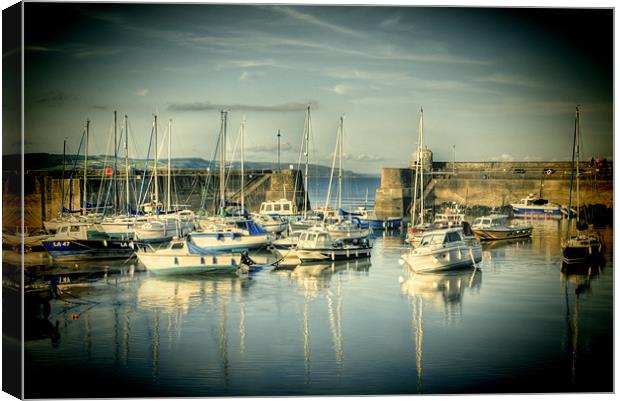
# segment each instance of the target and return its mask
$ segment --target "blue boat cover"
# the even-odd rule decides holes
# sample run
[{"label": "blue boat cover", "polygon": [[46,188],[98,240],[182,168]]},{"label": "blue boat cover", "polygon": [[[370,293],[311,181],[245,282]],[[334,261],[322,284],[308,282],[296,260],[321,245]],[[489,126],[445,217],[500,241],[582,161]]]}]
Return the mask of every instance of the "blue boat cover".
[{"label": "blue boat cover", "polygon": [[214,251],[204,248],[201,247],[192,242],[190,237],[190,240],[187,241],[188,250],[190,254],[214,255],[218,255],[222,253]]},{"label": "blue boat cover", "polygon": [[251,220],[247,220],[249,235],[259,235],[266,234],[269,233],[265,230],[258,224]]}]

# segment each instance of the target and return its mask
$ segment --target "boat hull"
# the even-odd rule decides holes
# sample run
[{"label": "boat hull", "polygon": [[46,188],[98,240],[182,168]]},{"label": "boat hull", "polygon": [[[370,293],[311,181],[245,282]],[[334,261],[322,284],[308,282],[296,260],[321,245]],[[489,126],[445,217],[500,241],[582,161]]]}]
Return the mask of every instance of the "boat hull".
[{"label": "boat hull", "polygon": [[362,223],[366,222],[369,228],[376,231],[398,229],[400,228],[402,223],[402,219],[387,219],[383,220],[361,220]]},{"label": "boat hull", "polygon": [[263,248],[269,244],[269,239],[268,235],[239,235],[235,233],[192,233],[191,236],[193,242],[199,247],[215,251],[239,251],[257,249]]},{"label": "boat hull", "polygon": [[346,247],[348,248],[336,249],[331,249],[327,248],[323,249],[299,249],[289,251],[292,253],[294,252],[301,262],[328,261],[345,260],[361,258],[367,258],[371,256],[372,247]]},{"label": "boat hull", "polygon": [[154,253],[144,252],[138,252],[137,255],[139,261],[145,266],[147,270],[157,275],[201,274],[208,273],[235,273],[241,265],[241,254],[203,255],[180,255],[168,254],[158,255]]},{"label": "boat hull", "polygon": [[532,233],[532,227],[516,228],[498,229],[472,229],[475,235],[479,240],[484,241],[504,240],[520,238],[530,237]]},{"label": "boat hull", "polygon": [[514,217],[527,218],[532,218],[537,219],[541,218],[554,219],[561,219],[563,216],[561,209],[558,207],[546,207],[542,206],[538,207],[521,207],[514,205],[512,205]]},{"label": "boat hull", "polygon": [[416,272],[430,272],[454,270],[462,268],[470,267],[482,260],[482,252],[480,246],[470,248],[466,246],[461,246],[448,249],[439,250],[431,253],[418,255],[411,252],[401,256],[401,259]]},{"label": "boat hull", "polygon": [[53,241],[43,241],[43,245],[55,261],[72,261],[102,259],[124,259],[130,257],[134,254],[133,244],[128,241],[120,240],[57,240]]},{"label": "boat hull", "polygon": [[603,246],[599,243],[600,244],[582,245],[574,245],[566,246],[562,247],[562,251],[563,263],[568,264],[581,264],[591,262],[596,260],[602,257],[603,253]]}]

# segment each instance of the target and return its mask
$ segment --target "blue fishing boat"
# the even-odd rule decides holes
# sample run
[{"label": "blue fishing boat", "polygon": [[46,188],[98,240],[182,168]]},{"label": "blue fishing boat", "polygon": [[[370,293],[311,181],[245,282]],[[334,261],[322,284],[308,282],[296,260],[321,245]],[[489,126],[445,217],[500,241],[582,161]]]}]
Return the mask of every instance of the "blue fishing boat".
[{"label": "blue fishing boat", "polygon": [[133,243],[126,240],[118,240],[110,239],[103,233],[95,229],[89,223],[79,222],[65,222],[60,225],[56,234],[48,239],[42,242],[42,244],[50,255],[56,261],[72,261],[102,259],[124,259],[130,257],[134,254]]},{"label": "blue fishing boat", "polygon": [[515,217],[536,218],[544,218],[561,219],[563,214],[561,205],[547,201],[549,200],[540,197],[536,197],[532,194],[529,194],[528,196],[522,199],[517,203],[511,204],[513,211]]}]

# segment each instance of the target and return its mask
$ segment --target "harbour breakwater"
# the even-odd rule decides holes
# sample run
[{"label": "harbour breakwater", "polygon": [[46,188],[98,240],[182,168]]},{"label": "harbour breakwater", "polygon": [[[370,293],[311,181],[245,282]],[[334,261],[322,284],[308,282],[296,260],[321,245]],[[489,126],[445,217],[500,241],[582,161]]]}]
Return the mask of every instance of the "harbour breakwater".
[{"label": "harbour breakwater", "polygon": [[[438,207],[443,204],[455,202],[469,208],[479,206],[500,208],[515,203],[530,194],[539,195],[548,200],[562,205],[567,205],[570,192],[571,162],[432,162],[424,166],[424,187],[423,194],[425,203],[429,208]],[[381,183],[375,194],[375,209],[378,217],[408,217],[412,203],[416,169],[411,165],[407,168],[381,168]],[[604,165],[594,165],[590,162],[582,162],[580,166],[580,203],[584,206],[597,206],[601,209],[611,209],[613,205],[613,165],[607,161]]]},{"label": "harbour breakwater", "polygon": [[[42,227],[43,221],[58,217],[63,205],[66,209],[79,210],[84,198],[84,188],[83,171],[78,171],[70,178],[70,172],[65,173],[64,179],[61,171],[27,171],[23,178],[23,203],[24,225],[28,227]],[[244,171],[244,206],[251,212],[258,211],[262,202],[285,198],[294,199],[299,211],[303,208],[304,199],[307,195],[303,185],[303,174],[300,170],[288,169],[277,170],[269,169]],[[201,208],[209,212],[216,211],[219,200],[219,177],[202,169],[173,169],[171,176],[171,203],[197,211]],[[121,212],[126,202],[126,178],[122,173],[114,180],[112,176],[106,176],[105,170],[97,169],[87,171],[87,185],[86,189],[88,202],[101,204],[114,203],[121,205]],[[19,223],[22,209],[21,202],[21,187],[22,177],[18,170],[3,172],[3,228],[15,228]],[[136,198],[145,199],[137,194],[152,191],[153,185],[150,171],[132,170],[129,199],[135,210]],[[239,203],[241,199],[241,172],[233,170],[226,175],[226,202]],[[158,176],[159,202],[166,202],[167,176]],[[62,195],[64,190],[64,203]]]}]

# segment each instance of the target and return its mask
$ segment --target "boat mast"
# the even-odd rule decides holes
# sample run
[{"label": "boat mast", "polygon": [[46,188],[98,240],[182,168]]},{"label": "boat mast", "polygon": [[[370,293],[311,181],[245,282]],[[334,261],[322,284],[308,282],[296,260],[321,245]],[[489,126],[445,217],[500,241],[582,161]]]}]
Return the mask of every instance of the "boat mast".
[{"label": "boat mast", "polygon": [[343,159],[343,143],[344,127],[343,123],[344,119],[344,116],[340,116],[340,127],[339,132],[340,138],[338,150],[339,156],[339,164],[338,187],[338,208],[341,209],[342,207],[342,171],[343,165],[342,167]]},{"label": "boat mast", "polygon": [[240,164],[241,172],[241,192],[240,190],[241,198],[241,213],[245,215],[244,200],[245,195],[244,192],[244,187],[245,183],[244,176],[244,145],[245,123],[245,115],[243,117],[240,134],[241,138],[240,139],[240,143],[241,151],[240,149],[241,166]]},{"label": "boat mast", "polygon": [[127,122],[128,118],[126,114],[124,117],[125,140],[125,159],[126,181],[126,198],[127,214],[130,215],[130,203],[129,174],[130,168],[128,162],[128,126]]},{"label": "boat mast", "polygon": [[154,205],[156,213],[158,212],[158,192],[159,192],[157,172],[158,156],[157,132],[157,128],[158,124],[157,121],[157,113],[154,116],[154,154],[155,152],[154,159],[154,168],[153,172],[154,180]]},{"label": "boat mast", "polygon": [[565,238],[567,242],[569,239],[572,204],[572,197],[573,181],[575,162],[575,155],[578,131],[579,119],[579,109],[577,105],[576,109],[574,135],[573,149],[571,167],[570,187],[569,192],[569,200],[567,213],[568,215],[567,219],[566,232],[566,236]]},{"label": "boat mast", "polygon": [[307,207],[308,193],[307,195],[308,187],[308,177],[309,155],[309,142],[310,120],[310,107],[308,104],[307,109],[306,123],[305,132],[305,161],[304,184],[304,191],[306,192],[304,198],[304,209],[303,218],[305,219],[307,216]]},{"label": "boat mast", "polygon": [[64,190],[65,170],[66,147],[66,137],[63,141],[63,166],[62,170],[61,187],[61,210],[60,215],[62,219],[64,212],[64,197],[65,195]]},{"label": "boat mast", "polygon": [[575,150],[575,157],[576,179],[576,200],[577,209],[576,224],[579,225],[580,223],[580,169],[579,165],[580,157],[580,143],[581,139],[580,118],[580,112],[578,106],[576,109],[576,127]]},{"label": "boat mast", "polygon": [[424,224],[424,160],[423,156],[424,152],[423,135],[424,122],[423,117],[423,110],[421,106],[420,115],[420,149],[419,154],[421,170],[420,171],[420,220],[421,224]]},{"label": "boat mast", "polygon": [[[418,136],[418,143],[416,153],[416,157],[415,166],[416,170],[414,182],[413,203],[411,210],[411,225],[414,226],[416,225],[415,216],[416,216],[417,202],[418,178],[420,177],[421,173],[422,134],[422,127],[423,111],[421,107],[421,112],[420,116]],[[420,192],[422,193],[422,188],[420,188]]]},{"label": "boat mast", "polygon": [[167,212],[171,210],[171,135],[171,125],[172,119],[169,119],[168,130],[168,159],[167,174],[166,205],[165,209]]},{"label": "boat mast", "polygon": [[117,156],[118,158],[117,149],[117,112],[118,111],[114,110],[114,164],[113,173],[114,193],[114,197],[115,201],[113,210],[116,215],[119,209],[119,198],[117,178]]},{"label": "boat mast", "polygon": [[221,112],[221,119],[220,142],[220,213],[223,218],[225,211],[225,205],[226,200],[225,193],[225,169],[226,147],[226,128],[227,112],[223,110]]},{"label": "boat mast", "polygon": [[84,168],[83,191],[83,203],[82,214],[86,214],[84,212],[87,206],[87,168],[88,152],[89,136],[89,132],[90,120],[87,120],[86,124],[85,143],[84,164]]}]

